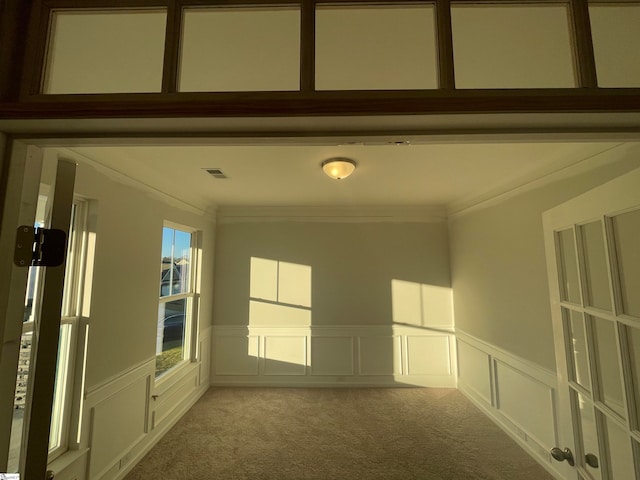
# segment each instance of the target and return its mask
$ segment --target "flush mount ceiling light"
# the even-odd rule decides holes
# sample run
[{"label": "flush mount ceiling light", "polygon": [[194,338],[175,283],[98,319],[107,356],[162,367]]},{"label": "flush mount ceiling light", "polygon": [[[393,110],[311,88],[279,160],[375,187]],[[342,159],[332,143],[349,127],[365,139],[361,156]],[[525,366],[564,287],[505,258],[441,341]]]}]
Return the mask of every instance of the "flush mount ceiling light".
[{"label": "flush mount ceiling light", "polygon": [[345,178],[355,171],[356,162],[348,158],[337,157],[328,159],[322,162],[321,166],[324,172],[330,177],[337,180]]}]

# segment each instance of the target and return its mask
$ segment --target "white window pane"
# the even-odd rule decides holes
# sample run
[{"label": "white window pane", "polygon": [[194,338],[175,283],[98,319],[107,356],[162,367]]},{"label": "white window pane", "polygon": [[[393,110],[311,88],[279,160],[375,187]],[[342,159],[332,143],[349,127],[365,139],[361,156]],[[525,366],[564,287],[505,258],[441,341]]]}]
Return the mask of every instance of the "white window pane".
[{"label": "white window pane", "polygon": [[563,309],[565,318],[568,323],[568,330],[570,334],[569,340],[570,340],[569,350],[571,351],[573,359],[573,364],[572,379],[588,390],[592,389],[588,364],[589,360],[587,348],[587,337],[583,315],[582,313],[573,310]]},{"label": "white window pane", "polygon": [[602,87],[640,87],[640,5],[591,5],[589,9],[598,83]]},{"label": "white window pane", "polygon": [[559,272],[561,292],[560,292],[562,300],[577,304],[581,303],[580,289],[577,259],[575,248],[575,238],[573,228],[557,232],[557,244],[559,260]]},{"label": "white window pane", "polygon": [[601,221],[596,221],[579,227],[582,246],[582,253],[584,262],[585,294],[585,304],[598,308],[611,311],[611,299],[609,285],[608,270],[603,228]]},{"label": "white window pane", "polygon": [[300,89],[300,13],[298,8],[207,8],[190,8],[184,10],[178,90],[183,92],[204,91],[295,91]]},{"label": "white window pane", "polygon": [[566,6],[492,5],[488,6],[453,6],[452,11],[454,62],[457,88],[534,88],[575,87],[572,50],[570,38],[568,12]]},{"label": "white window pane", "polygon": [[624,314],[640,318],[640,283],[640,248],[637,247],[640,245],[640,210],[637,210],[616,216],[612,220],[614,236],[622,303],[622,309]]},{"label": "white window pane", "polygon": [[628,343],[630,354],[630,362],[632,377],[632,385],[628,387],[632,389],[634,400],[631,404],[631,408],[635,408],[636,412],[636,425],[634,425],[634,429],[638,432],[640,432],[640,328],[626,327],[627,331]]},{"label": "white window pane", "polygon": [[[575,394],[581,427],[581,432],[582,448],[585,455],[594,455],[599,458],[598,433],[596,423],[596,419],[593,405],[589,399],[581,394]],[[586,464],[583,459],[576,460],[592,475],[594,480],[599,480],[602,478],[601,469],[592,467]]]},{"label": "white window pane", "polygon": [[437,62],[434,20],[434,9],[430,6],[403,6],[399,7],[382,6],[378,7],[334,7],[318,8],[316,12],[316,90],[401,89],[437,89]]},{"label": "white window pane", "polygon": [[47,63],[43,92],[49,94],[161,92],[162,82],[166,15],[165,11],[136,10],[132,11],[60,11],[53,14]]},{"label": "white window pane", "polygon": [[188,299],[180,299],[159,304],[158,323],[158,329],[156,341],[156,378],[176,365],[184,359],[185,333],[186,320],[188,316]]},{"label": "white window pane", "polygon": [[635,476],[634,471],[632,445],[630,435],[613,421],[606,418],[606,423],[608,442],[609,460],[612,478],[617,479],[633,479]]},{"label": "white window pane", "polygon": [[621,416],[626,419],[626,415],[623,398],[623,391],[620,367],[618,359],[618,350],[614,322],[599,318],[594,318],[594,338],[597,366],[596,364],[600,386],[600,400]]}]

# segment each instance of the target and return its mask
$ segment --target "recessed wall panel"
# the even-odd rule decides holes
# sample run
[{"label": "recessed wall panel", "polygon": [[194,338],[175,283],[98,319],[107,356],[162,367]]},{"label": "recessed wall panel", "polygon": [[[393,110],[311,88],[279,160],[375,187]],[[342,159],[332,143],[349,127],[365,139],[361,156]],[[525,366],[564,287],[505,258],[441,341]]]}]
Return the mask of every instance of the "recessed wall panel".
[{"label": "recessed wall panel", "polygon": [[408,375],[440,375],[444,376],[451,375],[451,362],[448,336],[407,336],[407,351]]},{"label": "recessed wall panel", "polygon": [[258,375],[259,343],[259,337],[255,336],[220,336],[215,338],[214,354],[215,370],[215,375]]},{"label": "recessed wall panel", "polygon": [[300,89],[300,13],[298,8],[273,8],[189,8],[184,10],[178,90],[184,92],[209,91],[294,91]]},{"label": "recessed wall panel", "polygon": [[265,375],[306,375],[306,337],[298,336],[265,336],[265,348],[264,371]]},{"label": "recessed wall panel", "polygon": [[166,19],[166,10],[131,10],[127,11],[55,11],[52,16],[48,54],[42,91],[47,94],[120,93],[147,92],[161,92],[162,81]]},{"label": "recessed wall panel", "polygon": [[589,10],[598,83],[599,87],[640,87],[640,5],[590,5]]},{"label": "recessed wall panel", "polygon": [[534,6],[530,5],[494,5],[488,6],[472,6],[454,5],[452,11],[453,44],[456,87],[461,89],[476,88],[570,88],[576,86],[570,37],[568,11],[565,5]]},{"label": "recessed wall panel", "polygon": [[363,336],[359,338],[359,375],[398,375],[402,373],[402,361],[401,338],[397,336]]},{"label": "recessed wall panel", "polygon": [[311,371],[312,375],[353,375],[353,341],[352,337],[311,337]]},{"label": "recessed wall panel", "polygon": [[437,73],[434,10],[431,6],[406,6],[324,7],[316,9],[316,90],[419,89],[437,89]]}]

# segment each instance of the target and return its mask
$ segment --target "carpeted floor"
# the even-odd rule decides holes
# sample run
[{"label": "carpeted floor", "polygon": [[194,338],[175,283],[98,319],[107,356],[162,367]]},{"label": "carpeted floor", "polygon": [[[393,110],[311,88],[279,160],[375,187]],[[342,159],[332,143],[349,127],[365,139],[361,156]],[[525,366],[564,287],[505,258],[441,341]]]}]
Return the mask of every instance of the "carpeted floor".
[{"label": "carpeted floor", "polygon": [[405,480],[414,479],[437,480],[453,479],[468,480],[553,480],[551,476],[461,394],[453,389],[400,388],[396,389],[345,389],[211,388],[128,475],[125,480],[169,479],[174,480],[238,480],[242,479],[271,480]]}]

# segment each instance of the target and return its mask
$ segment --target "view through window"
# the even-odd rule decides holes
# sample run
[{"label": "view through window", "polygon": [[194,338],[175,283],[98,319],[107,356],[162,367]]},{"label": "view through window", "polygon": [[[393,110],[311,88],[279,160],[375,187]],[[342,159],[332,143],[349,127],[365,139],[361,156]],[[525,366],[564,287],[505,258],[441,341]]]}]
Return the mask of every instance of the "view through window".
[{"label": "view through window", "polygon": [[192,274],[192,233],[187,231],[164,225],[162,237],[161,270],[160,275],[160,294],[156,343],[156,378],[170,370],[189,356],[190,320],[192,313],[194,292]]}]

